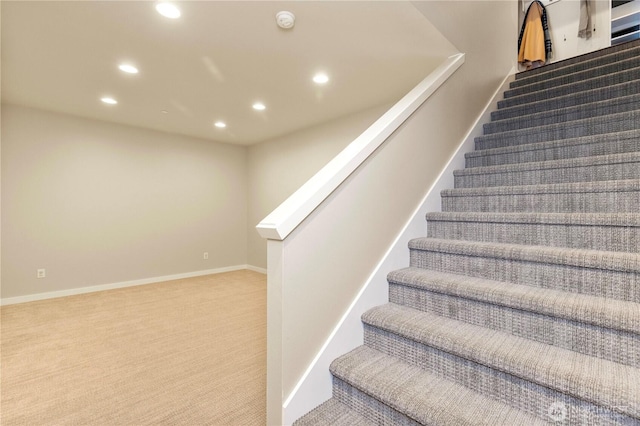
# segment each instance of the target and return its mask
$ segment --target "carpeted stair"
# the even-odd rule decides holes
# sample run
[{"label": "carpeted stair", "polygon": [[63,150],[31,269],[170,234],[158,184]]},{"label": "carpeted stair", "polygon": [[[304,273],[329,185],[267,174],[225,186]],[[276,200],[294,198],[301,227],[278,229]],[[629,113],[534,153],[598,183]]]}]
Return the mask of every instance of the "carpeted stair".
[{"label": "carpeted stair", "polygon": [[332,362],[333,397],[298,420],[295,425],[540,425],[640,425],[640,41],[634,41],[519,74],[476,141],[476,151],[466,154],[466,168],[454,172],[455,188],[442,191],[442,211],[427,214],[427,236],[410,241],[410,267],[389,273],[389,303],[369,310],[362,316],[365,344]]}]

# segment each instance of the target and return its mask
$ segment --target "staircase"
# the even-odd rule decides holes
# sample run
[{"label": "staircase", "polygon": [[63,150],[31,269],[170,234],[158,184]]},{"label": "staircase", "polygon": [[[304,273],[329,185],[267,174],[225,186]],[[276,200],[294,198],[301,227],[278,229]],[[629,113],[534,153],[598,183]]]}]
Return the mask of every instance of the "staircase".
[{"label": "staircase", "polygon": [[389,273],[389,303],[369,310],[362,316],[365,344],[333,361],[330,369],[333,376],[333,397],[298,420],[294,425],[540,425],[640,425],[640,108],[640,41],[635,41],[519,74],[476,140],[476,151],[466,154],[466,168],[455,172],[455,189],[442,191],[442,212],[427,214],[427,236],[410,241],[410,267]]}]

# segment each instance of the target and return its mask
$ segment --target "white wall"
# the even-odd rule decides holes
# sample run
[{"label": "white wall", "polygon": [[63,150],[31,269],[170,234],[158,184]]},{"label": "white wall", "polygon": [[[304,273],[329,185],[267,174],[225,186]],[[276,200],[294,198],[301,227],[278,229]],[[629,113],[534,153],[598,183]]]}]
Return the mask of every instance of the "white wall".
[{"label": "white wall", "polygon": [[[551,63],[566,59],[610,46],[610,23],[611,19],[610,0],[595,0],[595,12],[592,16],[592,20],[595,24],[591,39],[578,38],[578,32],[580,9],[580,0],[561,0],[546,6],[550,34],[552,41],[553,54]],[[519,10],[519,22],[518,33],[524,19],[524,13],[521,6]],[[530,2],[525,0],[525,4]]]},{"label": "white wall", "polygon": [[[246,264],[246,229],[247,193],[246,148],[15,106],[2,105],[2,298],[128,281]],[[46,268],[47,278],[36,279],[36,268]],[[202,259],[204,251],[209,252],[209,260]]]},{"label": "white wall", "polygon": [[[236,146],[97,121],[13,105],[2,105],[2,152],[3,225],[7,227],[0,240],[9,248],[0,264],[6,268],[0,290],[3,299],[155,278],[246,265],[266,268],[266,243],[255,230],[256,224],[388,109],[390,105],[383,105],[289,135],[248,147]],[[37,268],[47,269],[47,279],[35,279]],[[41,180],[42,170],[48,170],[48,179]],[[201,259],[204,251],[209,251],[209,260]],[[29,205],[21,204],[18,200],[29,200]]]},{"label": "white wall", "polygon": [[370,109],[317,126],[248,147],[248,263],[258,267],[267,268],[267,243],[258,233],[255,228],[258,223],[304,183],[392,106],[388,104]]}]

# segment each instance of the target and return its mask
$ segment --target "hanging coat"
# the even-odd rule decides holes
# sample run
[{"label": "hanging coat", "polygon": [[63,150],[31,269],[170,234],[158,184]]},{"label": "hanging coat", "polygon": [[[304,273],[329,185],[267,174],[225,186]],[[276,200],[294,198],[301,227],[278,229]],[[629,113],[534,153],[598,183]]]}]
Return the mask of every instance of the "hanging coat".
[{"label": "hanging coat", "polygon": [[518,62],[522,63],[539,61],[543,63],[548,62],[551,58],[552,49],[551,40],[549,35],[546,10],[542,4],[537,0],[532,2],[527,11],[520,34],[518,42]]},{"label": "hanging coat", "polygon": [[579,28],[578,37],[583,38],[589,39],[592,35],[592,31],[594,31],[593,25],[592,18],[595,13],[595,0],[580,0],[580,13]]}]

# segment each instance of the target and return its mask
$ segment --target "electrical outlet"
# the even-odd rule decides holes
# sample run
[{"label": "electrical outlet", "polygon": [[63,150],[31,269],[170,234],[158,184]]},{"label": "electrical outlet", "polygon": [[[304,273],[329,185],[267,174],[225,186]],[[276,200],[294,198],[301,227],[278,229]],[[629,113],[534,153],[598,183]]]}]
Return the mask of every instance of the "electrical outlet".
[{"label": "electrical outlet", "polygon": [[204,252],[203,255],[203,259],[205,259],[205,260],[209,258],[209,254],[208,252]]},{"label": "electrical outlet", "polygon": [[46,270],[44,269],[37,269],[37,278],[45,278],[46,276]]}]

